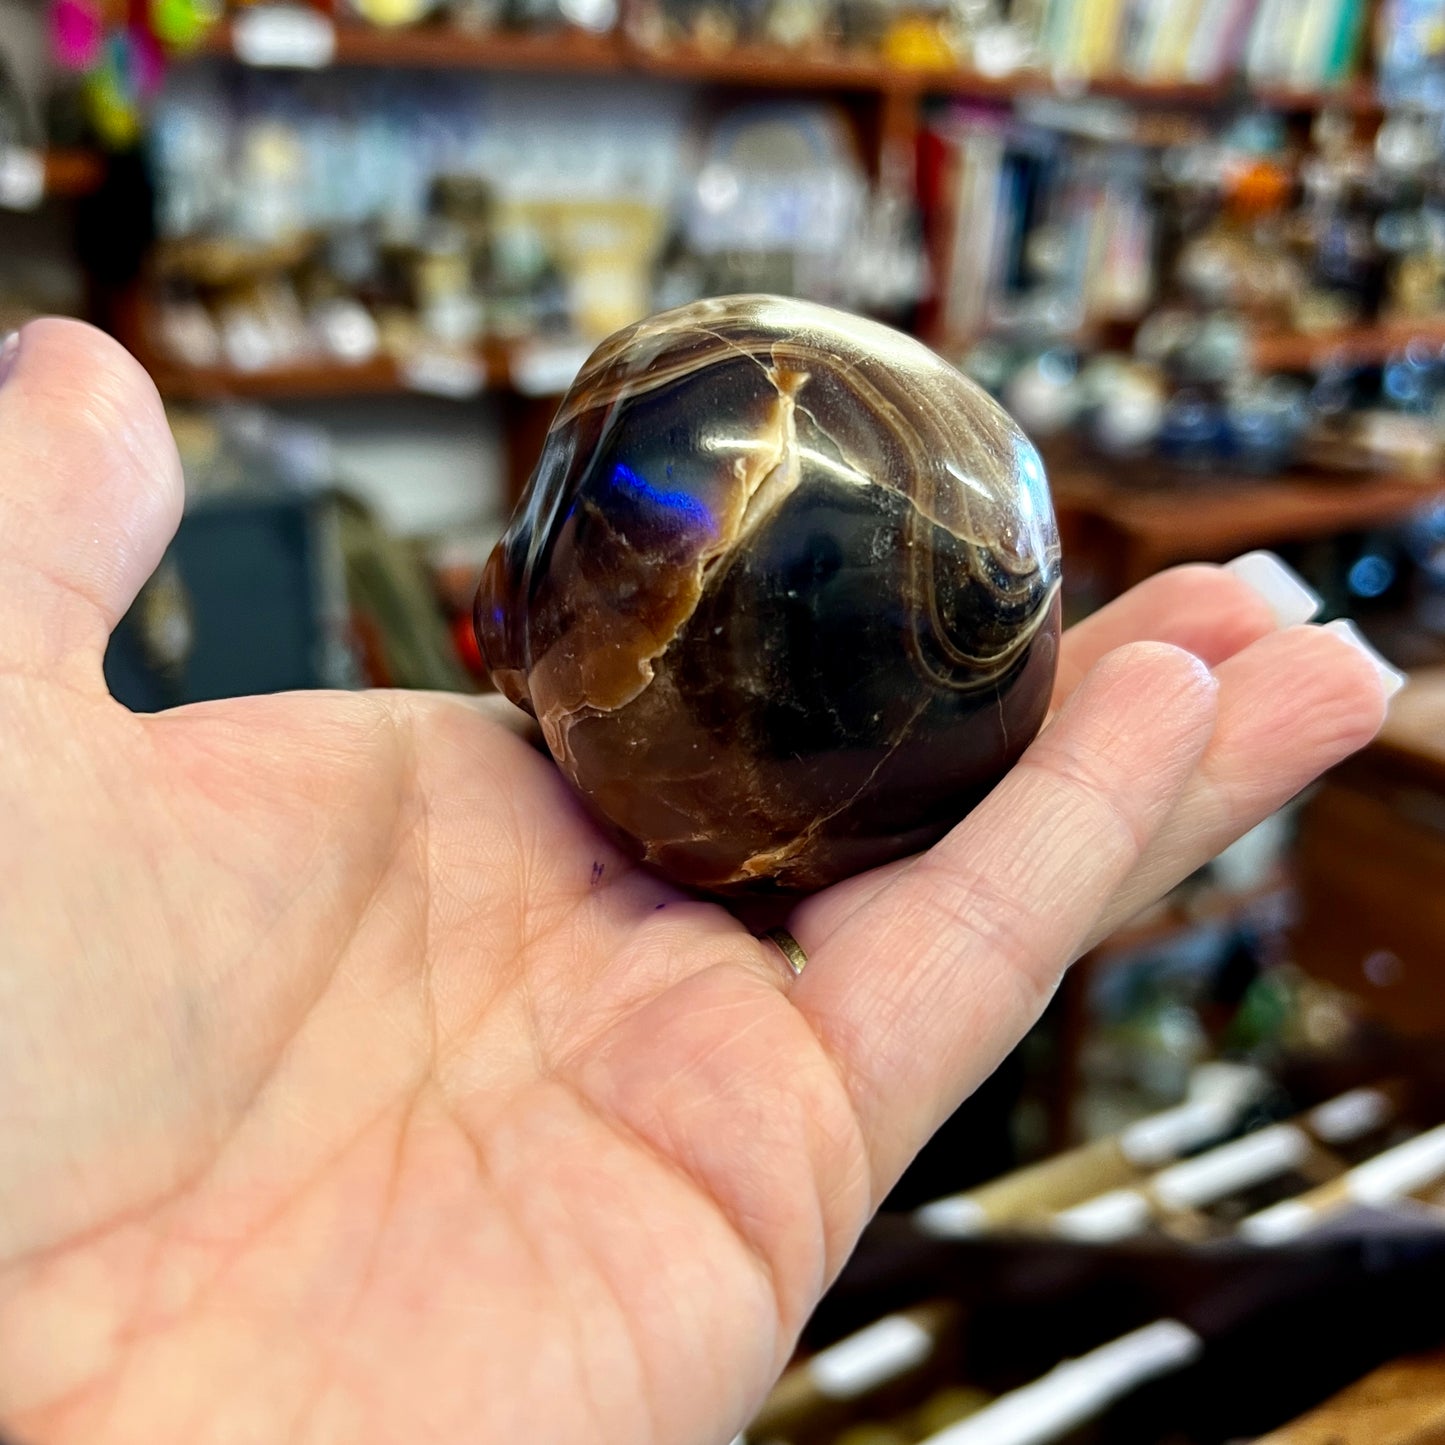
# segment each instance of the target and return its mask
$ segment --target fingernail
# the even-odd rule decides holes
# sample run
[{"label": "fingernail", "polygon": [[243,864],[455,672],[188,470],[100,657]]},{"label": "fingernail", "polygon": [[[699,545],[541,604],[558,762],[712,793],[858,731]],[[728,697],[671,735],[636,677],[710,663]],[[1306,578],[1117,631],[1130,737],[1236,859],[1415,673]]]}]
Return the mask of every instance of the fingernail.
[{"label": "fingernail", "polygon": [[1337,619],[1323,625],[1322,630],[1332,634],[1364,654],[1374,665],[1381,680],[1387,698],[1394,696],[1408,681],[1408,675],[1390,665],[1364,637],[1354,623],[1347,619]]},{"label": "fingernail", "polygon": [[0,343],[0,386],[3,386],[12,371],[17,358],[20,345],[21,333],[17,330],[7,334]]},{"label": "fingernail", "polygon": [[1258,594],[1272,613],[1277,627],[1281,629],[1307,622],[1318,613],[1323,601],[1285,562],[1272,552],[1260,550],[1247,553],[1225,564],[1224,569],[1237,577]]}]

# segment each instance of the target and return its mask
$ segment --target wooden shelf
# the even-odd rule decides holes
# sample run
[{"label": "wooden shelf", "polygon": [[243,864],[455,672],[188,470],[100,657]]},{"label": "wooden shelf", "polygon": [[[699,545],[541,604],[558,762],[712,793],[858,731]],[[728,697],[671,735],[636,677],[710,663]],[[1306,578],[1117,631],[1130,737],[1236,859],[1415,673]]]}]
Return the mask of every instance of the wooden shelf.
[{"label": "wooden shelf", "polygon": [[[653,77],[741,87],[863,91],[912,96],[933,95],[1004,101],[1022,97],[1094,95],[1149,105],[1195,108],[1215,108],[1251,103],[1286,111],[1312,111],[1332,105],[1363,112],[1378,109],[1377,97],[1369,84],[1358,81],[1329,91],[1247,90],[1236,80],[1203,84],[1143,81],[1125,77],[1102,77],[1073,84],[1035,70],[994,77],[967,69],[911,69],[892,65],[870,52],[790,51],[759,44],[738,44],[718,53],[685,46],[654,52],[638,46],[620,32],[602,35],[578,31],[473,33],[444,25],[424,25],[391,31],[345,22],[337,27],[333,66],[348,66],[649,75]],[[229,56],[234,52],[231,26],[223,22],[190,53]]]},{"label": "wooden shelf", "polygon": [[1175,476],[1174,484],[1152,487],[1120,485],[1108,463],[1070,456],[1048,460],[1053,495],[1063,525],[1074,528],[1077,536],[1103,532],[1101,551],[1110,555],[1116,565],[1115,589],[1120,591],[1164,567],[1186,561],[1223,560],[1255,547],[1312,539],[1399,521],[1433,500],[1445,498],[1445,479],[1296,470],[1265,478],[1232,476],[1215,471]]},{"label": "wooden shelf", "polygon": [[1070,97],[1085,96],[1116,99],[1139,105],[1183,109],[1217,109],[1250,105],[1286,112],[1310,112],[1333,107],[1359,113],[1373,113],[1379,109],[1378,98],[1369,84],[1357,82],[1327,90],[1293,90],[1277,87],[1251,89],[1239,79],[1206,83],[1148,81],[1125,76],[1099,77],[1072,83],[1042,72],[1023,72],[999,79],[962,71],[933,78],[924,77],[914,88],[955,94],[961,98]]},{"label": "wooden shelf", "polygon": [[1291,1423],[1258,1438],[1258,1445],[1344,1445],[1348,1442],[1368,1442],[1372,1445],[1426,1445],[1445,1438],[1445,1349],[1388,1362]]},{"label": "wooden shelf", "polygon": [[1445,344],[1445,314],[1423,318],[1390,321],[1311,334],[1281,333],[1257,336],[1250,345],[1254,366],[1263,371],[1309,371],[1337,359],[1359,363],[1382,362],[1415,339],[1436,345]]},{"label": "wooden shelf", "polygon": [[1304,112],[1313,110],[1338,109],[1364,115],[1376,115],[1384,109],[1379,93],[1369,80],[1355,79],[1333,87],[1311,90],[1298,90],[1282,87],[1264,87],[1250,93],[1250,98],[1262,107],[1285,111]]},{"label": "wooden shelf", "polygon": [[[350,364],[329,360],[310,361],[250,372],[227,367],[187,368],[165,361],[151,360],[146,364],[159,391],[168,400],[186,402],[216,402],[228,400],[264,400],[275,401],[420,394],[447,394],[440,386],[419,384],[401,363],[391,357],[379,356],[363,363]],[[483,388],[494,388],[501,379],[486,355],[479,358]]]},{"label": "wooden shelf", "polygon": [[[337,25],[333,66],[507,70],[543,72],[616,72],[624,67],[624,55],[618,37],[571,30],[552,32],[470,32],[454,27],[437,25],[391,30],[346,23]],[[234,53],[232,23],[224,22],[209,33],[190,54],[230,56]]]},{"label": "wooden shelf", "polygon": [[[574,30],[535,33],[510,31],[474,33],[439,24],[391,31],[346,22],[336,27],[334,66],[465,69],[551,73],[647,74],[657,78],[763,88],[844,89],[915,94],[929,88],[951,89],[970,78],[949,72],[922,73],[888,66],[871,53],[791,52],[764,45],[736,45],[721,53],[683,46],[655,52],[632,44],[621,32],[600,35]],[[235,53],[231,25],[223,22],[191,53],[227,57]],[[1012,92],[1008,82],[984,82],[984,90],[1006,96]]]},{"label": "wooden shelf", "polygon": [[[228,366],[186,367],[143,347],[133,346],[164,399],[183,402],[217,402],[229,400],[258,400],[275,401],[409,395],[475,396],[480,391],[507,392],[513,389],[511,348],[501,342],[486,342],[473,353],[423,352],[411,364],[385,354],[360,363],[347,363],[330,359],[318,359],[255,371],[244,371]],[[478,368],[475,387],[465,370],[470,362]]]},{"label": "wooden shelf", "polygon": [[405,389],[399,368],[391,358],[379,357],[364,363],[349,365],[327,361],[301,363],[249,373],[226,367],[183,367],[165,362],[152,362],[147,366],[158,389],[167,400],[190,402],[233,400],[280,400],[382,395],[400,393]]}]

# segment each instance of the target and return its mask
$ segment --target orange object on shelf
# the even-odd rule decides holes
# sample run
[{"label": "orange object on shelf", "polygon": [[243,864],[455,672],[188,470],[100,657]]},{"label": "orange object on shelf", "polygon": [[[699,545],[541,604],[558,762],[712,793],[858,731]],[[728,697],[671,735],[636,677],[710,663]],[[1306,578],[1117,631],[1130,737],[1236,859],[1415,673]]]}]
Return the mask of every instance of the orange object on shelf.
[{"label": "orange object on shelf", "polygon": [[1232,213],[1242,219],[1252,219],[1277,212],[1286,205],[1294,189],[1294,174],[1290,167],[1269,159],[1255,158],[1241,165],[1225,177],[1225,197]]},{"label": "orange object on shelf", "polygon": [[52,197],[73,198],[91,194],[100,187],[105,175],[105,160],[99,153],[80,149],[55,149],[44,152],[45,193]]}]

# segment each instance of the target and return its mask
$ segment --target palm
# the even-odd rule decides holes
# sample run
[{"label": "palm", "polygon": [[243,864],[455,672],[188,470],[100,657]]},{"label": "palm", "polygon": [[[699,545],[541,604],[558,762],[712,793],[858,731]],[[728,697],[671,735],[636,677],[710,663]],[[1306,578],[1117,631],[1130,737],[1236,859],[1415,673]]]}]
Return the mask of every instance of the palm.
[{"label": "palm", "polygon": [[[137,1036],[156,1046],[123,1106],[156,1132],[150,1149],[117,1129],[75,1192],[62,1159],[20,1246],[37,1290],[74,1271],[103,1270],[132,1325],[126,1345],[32,1389],[19,1417],[47,1436],[95,1439],[97,1422],[144,1409],[158,1379],[186,1378],[211,1410],[232,1396],[263,1396],[278,1439],[305,1417],[318,1438],[356,1438],[359,1418],[384,1439],[418,1419],[444,1438],[523,1438],[543,1403],[567,1405],[556,1440],[699,1440],[738,1414],[773,1369],[826,1269],[816,1234],[821,1196],[838,1237],[862,1222],[866,1179],[844,1092],[807,1029],[769,980],[759,947],[728,915],[632,870],[575,809],[549,764],[498,723],[464,702],[396,697],[247,700],[142,721],[99,703],[56,754],[106,759],[105,781],[52,775],[33,823],[66,838],[63,893],[104,858],[136,908],[94,1006],[75,1010],[68,1047],[91,1064],[102,1097],[130,1070]],[[537,1361],[536,1394],[516,1390],[517,1359]],[[179,896],[156,860],[191,859]],[[279,1378],[256,1373],[263,1346]],[[502,1324],[509,1349],[485,1347]]]},{"label": "palm", "polygon": [[[808,1310],[909,1155],[1019,1034],[1082,942],[1200,862],[1378,725],[1379,689],[1363,660],[1311,628],[1275,633],[1258,600],[1220,572],[1181,574],[1075,632],[1064,655],[1058,719],[1016,775],[925,861],[846,884],[802,906],[791,922],[812,960],[797,983],[731,915],[634,868],[592,828],[548,762],[484,706],[397,694],[254,699],[133,718],[97,686],[95,641],[155,559],[154,535],[106,580],[66,529],[88,507],[111,538],[165,530],[134,471],[121,497],[84,487],[95,457],[56,456],[43,393],[45,346],[100,351],[131,410],[151,407],[142,382],[93,338],[51,331],[26,346],[23,407],[0,415],[0,449],[50,466],[68,491],[58,507],[0,495],[32,545],[0,559],[31,588],[0,649],[0,819],[0,929],[11,951],[0,1018],[0,1090],[8,1111],[0,1182],[0,1419],[36,1441],[394,1441],[703,1442],[728,1439],[769,1384]],[[1150,636],[1192,648],[1217,666],[1218,699],[1197,665],[1167,647],[1120,652],[1075,689],[1087,666],[1123,641]],[[115,439],[115,412],[73,446]],[[23,550],[57,558],[29,574]]]}]

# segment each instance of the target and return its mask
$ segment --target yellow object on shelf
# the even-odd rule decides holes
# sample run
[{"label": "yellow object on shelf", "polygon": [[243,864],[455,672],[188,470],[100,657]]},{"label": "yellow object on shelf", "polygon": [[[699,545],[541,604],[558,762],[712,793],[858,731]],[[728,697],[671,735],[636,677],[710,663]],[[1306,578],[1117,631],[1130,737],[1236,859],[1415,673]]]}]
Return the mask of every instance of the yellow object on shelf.
[{"label": "yellow object on shelf", "polygon": [[425,18],[436,9],[436,0],[350,0],[351,6],[363,19],[380,28],[394,28],[412,25]]},{"label": "yellow object on shelf", "polygon": [[920,71],[950,69],[957,65],[957,58],[942,29],[936,22],[919,16],[905,16],[894,22],[883,37],[881,50],[886,61],[901,68]]}]

